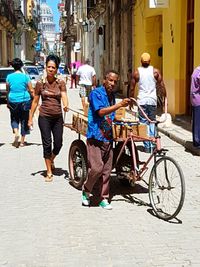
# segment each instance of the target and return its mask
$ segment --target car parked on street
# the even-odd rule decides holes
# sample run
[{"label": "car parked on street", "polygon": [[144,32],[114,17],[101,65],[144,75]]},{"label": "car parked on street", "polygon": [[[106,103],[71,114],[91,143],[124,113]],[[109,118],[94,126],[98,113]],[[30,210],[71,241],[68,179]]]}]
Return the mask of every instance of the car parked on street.
[{"label": "car parked on street", "polygon": [[7,92],[6,91],[6,81],[7,75],[8,75],[14,72],[14,69],[11,67],[0,67],[0,99],[6,99]]},{"label": "car parked on street", "polygon": [[38,66],[23,66],[23,68],[26,74],[28,74],[31,80],[31,82],[34,89],[35,87],[35,86],[38,80],[41,79],[42,75],[39,71],[40,70],[36,67]]},{"label": "car parked on street", "polygon": [[[14,68],[10,67],[0,67],[0,99],[6,99],[7,92],[6,91],[6,79],[8,75],[14,72]],[[37,80],[41,78],[42,74],[40,74],[38,68],[35,66],[23,66],[21,69],[21,71],[29,76],[31,80],[31,83],[32,85],[34,89],[37,81]]]},{"label": "car parked on street", "polygon": [[39,65],[39,64],[35,66],[38,68],[40,76],[41,75],[43,75],[44,69],[41,65]]}]

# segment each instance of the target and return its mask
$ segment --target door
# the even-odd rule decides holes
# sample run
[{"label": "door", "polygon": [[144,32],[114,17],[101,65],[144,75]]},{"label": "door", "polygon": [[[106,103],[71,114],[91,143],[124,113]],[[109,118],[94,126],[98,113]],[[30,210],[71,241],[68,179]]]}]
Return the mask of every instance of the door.
[{"label": "door", "polygon": [[187,39],[186,62],[186,106],[186,113],[187,115],[191,115],[191,111],[190,94],[190,90],[191,76],[193,71],[194,57],[194,0],[188,0],[187,3]]}]

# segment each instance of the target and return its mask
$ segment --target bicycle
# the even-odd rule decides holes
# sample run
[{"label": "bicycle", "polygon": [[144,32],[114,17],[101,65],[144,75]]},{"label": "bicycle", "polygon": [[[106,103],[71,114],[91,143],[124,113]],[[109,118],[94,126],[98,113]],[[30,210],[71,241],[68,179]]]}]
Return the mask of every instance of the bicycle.
[{"label": "bicycle", "polygon": [[[172,158],[166,155],[168,150],[161,147],[160,137],[157,127],[159,121],[151,121],[143,111],[141,107],[137,103],[135,99],[132,99],[150,123],[154,123],[157,130],[155,137],[141,136],[134,132],[136,127],[139,127],[139,122],[129,124],[129,132],[127,136],[115,138],[114,142],[115,146],[114,145],[113,169],[115,169],[117,176],[122,178],[122,181],[127,181],[132,185],[141,180],[146,181],[142,178],[147,171],[149,164],[153,159],[153,166],[150,173],[148,185],[149,197],[151,206],[157,217],[167,221],[176,217],[180,211],[183,205],[185,197],[185,182],[183,173],[178,163]],[[70,183],[76,188],[80,188],[87,177],[87,155],[86,146],[82,139],[80,141],[80,131],[68,125],[69,128],[77,131],[79,135],[79,139],[74,141],[71,145],[69,152],[69,161]],[[139,161],[138,151],[135,142],[150,141],[154,147],[148,159],[143,162]],[[123,121],[120,125],[124,126]]]}]

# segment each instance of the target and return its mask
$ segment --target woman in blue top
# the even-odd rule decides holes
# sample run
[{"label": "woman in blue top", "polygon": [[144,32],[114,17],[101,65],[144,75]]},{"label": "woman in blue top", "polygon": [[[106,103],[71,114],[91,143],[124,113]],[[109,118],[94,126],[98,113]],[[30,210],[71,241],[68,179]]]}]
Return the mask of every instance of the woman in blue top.
[{"label": "woman in blue top", "polygon": [[[29,112],[31,105],[31,95],[33,96],[34,91],[33,90],[29,76],[28,76],[20,71],[24,63],[18,58],[14,58],[11,64],[15,71],[14,73],[8,75],[6,80],[7,96],[8,107],[10,110],[11,125],[13,132],[15,136],[13,144],[14,147],[24,146],[25,136],[30,133],[28,125]],[[21,139],[19,145],[19,124],[21,124]]]}]

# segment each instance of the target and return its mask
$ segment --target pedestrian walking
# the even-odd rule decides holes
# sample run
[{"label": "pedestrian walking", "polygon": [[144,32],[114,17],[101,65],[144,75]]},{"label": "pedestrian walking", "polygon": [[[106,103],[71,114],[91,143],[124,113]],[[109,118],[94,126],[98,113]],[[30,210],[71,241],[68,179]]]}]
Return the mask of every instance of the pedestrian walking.
[{"label": "pedestrian walking", "polygon": [[84,64],[78,68],[78,70],[76,74],[77,76],[77,81],[80,87],[79,96],[80,94],[83,110],[85,110],[87,101],[86,97],[88,97],[91,90],[91,89],[96,87],[96,74],[95,70],[92,66],[88,65],[90,64],[90,60],[88,59],[86,59]]},{"label": "pedestrian walking", "polygon": [[119,108],[128,106],[131,100],[126,98],[116,104],[115,99],[114,92],[119,76],[117,72],[112,69],[105,74],[104,83],[103,85],[91,91],[89,98],[90,106],[89,104],[88,119],[87,144],[88,164],[88,177],[83,186],[82,197],[82,205],[86,206],[90,206],[90,194],[95,184],[99,188],[100,200],[99,206],[106,209],[112,209],[112,207],[108,201],[109,197],[109,180],[112,167],[113,154],[112,145],[113,138],[112,135],[112,123],[114,119],[115,115],[115,111]]},{"label": "pedestrian walking", "polygon": [[192,74],[191,79],[190,97],[192,106],[192,129],[193,145],[198,148],[200,148],[200,122],[199,124],[200,118],[200,66],[199,66],[195,68]]},{"label": "pedestrian walking", "polygon": [[[30,79],[30,77],[22,72],[21,69],[23,67],[23,63],[20,58],[16,58],[12,60],[11,64],[15,71],[7,76],[6,82],[7,94],[7,107],[9,108],[10,112],[11,125],[14,135],[14,139],[13,144],[16,148],[20,146],[21,147],[25,145],[25,136],[30,133],[28,125],[29,112],[31,105],[31,95],[33,96],[34,93]],[[20,139],[19,128],[21,125],[21,137]]]},{"label": "pedestrian walking", "polygon": [[[56,77],[60,61],[59,57],[55,55],[49,55],[46,60],[46,71],[47,75],[44,81],[41,80],[36,83],[35,91],[35,95],[32,104],[28,123],[30,127],[33,125],[33,116],[38,104],[41,96],[41,104],[39,108],[39,115],[38,122],[40,130],[43,147],[43,155],[45,162],[47,171],[45,179],[46,182],[51,182],[53,179],[53,170],[55,169],[54,160],[59,153],[62,146],[63,130],[63,118],[61,104],[62,99],[63,109],[65,112],[68,111],[68,100],[66,90],[66,85],[64,81],[57,78]],[[52,140],[52,135],[53,137],[53,143]],[[52,142],[53,144],[53,150],[52,147]]]},{"label": "pedestrian walking", "polygon": [[[166,96],[166,92],[163,80],[161,74],[159,70],[150,65],[151,57],[150,59],[150,54],[145,52],[141,56],[141,66],[136,69],[132,75],[131,90],[130,96],[134,98],[135,92],[135,87],[137,82],[139,89],[137,99],[138,104],[140,105],[148,117],[153,121],[156,119],[157,97],[157,88],[159,88],[159,91],[162,91],[163,95]],[[139,110],[139,118],[140,122],[148,126],[148,133],[150,137],[155,136],[155,123],[149,123],[147,119],[143,115]],[[152,143],[148,141],[144,141],[144,151],[148,153],[152,152]]]},{"label": "pedestrian walking", "polygon": [[76,81],[76,76],[77,70],[76,63],[74,63],[72,64],[71,73],[71,89],[73,89],[73,84],[75,87],[76,90],[76,84],[77,86]]}]

